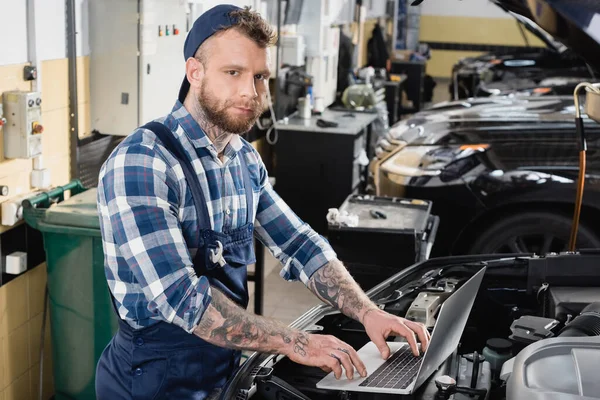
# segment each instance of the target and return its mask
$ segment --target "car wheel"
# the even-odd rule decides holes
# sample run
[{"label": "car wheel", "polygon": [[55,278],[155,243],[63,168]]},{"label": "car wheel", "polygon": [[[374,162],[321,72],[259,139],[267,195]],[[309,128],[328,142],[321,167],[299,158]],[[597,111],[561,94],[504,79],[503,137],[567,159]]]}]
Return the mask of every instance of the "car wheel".
[{"label": "car wheel", "polygon": [[[542,255],[552,252],[558,253],[567,250],[570,236],[572,220],[565,216],[548,212],[526,212],[508,216],[495,222],[482,232],[470,248],[469,254],[526,253],[533,253]],[[600,238],[580,222],[576,246],[578,249],[589,248],[600,248]]]}]

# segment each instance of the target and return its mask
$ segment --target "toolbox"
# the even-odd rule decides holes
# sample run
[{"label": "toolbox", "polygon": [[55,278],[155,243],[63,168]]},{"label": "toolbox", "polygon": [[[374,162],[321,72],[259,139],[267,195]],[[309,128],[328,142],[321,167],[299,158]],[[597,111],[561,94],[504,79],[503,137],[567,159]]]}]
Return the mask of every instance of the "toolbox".
[{"label": "toolbox", "polygon": [[409,266],[428,259],[434,243],[439,223],[439,217],[431,215],[432,202],[425,200],[365,195],[349,195],[340,208],[338,212],[358,216],[357,226],[348,226],[329,222],[328,227],[328,239],[339,258],[363,289],[367,290]]}]

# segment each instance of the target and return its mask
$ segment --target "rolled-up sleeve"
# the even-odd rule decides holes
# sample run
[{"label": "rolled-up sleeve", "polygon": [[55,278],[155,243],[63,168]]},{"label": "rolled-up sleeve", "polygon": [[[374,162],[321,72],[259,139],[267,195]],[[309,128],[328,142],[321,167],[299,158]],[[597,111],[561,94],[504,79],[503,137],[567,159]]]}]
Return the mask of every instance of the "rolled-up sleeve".
[{"label": "rolled-up sleeve", "polygon": [[306,286],[310,278],[316,271],[336,258],[336,254],[326,239],[299,218],[276,192],[269,181],[266,169],[257,154],[260,177],[260,192],[256,220],[256,232],[259,239],[283,265],[280,276],[289,281],[302,281]]},{"label": "rolled-up sleeve", "polygon": [[127,265],[142,289],[148,303],[148,310],[154,315],[191,333],[198,324],[211,300],[211,292],[208,279],[203,276],[198,277],[195,273],[191,257],[184,239],[178,216],[178,207],[180,195],[175,174],[155,148],[144,144],[137,144],[121,148],[111,158],[106,166],[106,172],[102,178],[103,195],[106,199],[106,203],[101,210],[102,217],[109,220],[115,243]]}]

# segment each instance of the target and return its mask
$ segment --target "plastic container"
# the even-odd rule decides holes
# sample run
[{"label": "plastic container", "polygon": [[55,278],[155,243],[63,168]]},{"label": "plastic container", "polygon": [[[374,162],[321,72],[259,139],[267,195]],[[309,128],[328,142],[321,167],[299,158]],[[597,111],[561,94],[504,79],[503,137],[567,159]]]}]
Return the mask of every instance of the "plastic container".
[{"label": "plastic container", "polygon": [[[86,190],[78,180],[30,199],[23,203],[23,215],[27,224],[42,232],[46,254],[54,371],[55,399],[95,399],[95,373],[98,359],[118,328],[116,316],[112,306],[104,271],[104,256],[97,209],[96,188]],[[72,197],[64,202],[64,194],[70,190]]]},{"label": "plastic container", "polygon": [[501,370],[503,364],[512,357],[512,344],[509,340],[500,338],[492,338],[487,340],[486,345],[482,353],[487,361],[489,361],[493,373],[498,374]]}]

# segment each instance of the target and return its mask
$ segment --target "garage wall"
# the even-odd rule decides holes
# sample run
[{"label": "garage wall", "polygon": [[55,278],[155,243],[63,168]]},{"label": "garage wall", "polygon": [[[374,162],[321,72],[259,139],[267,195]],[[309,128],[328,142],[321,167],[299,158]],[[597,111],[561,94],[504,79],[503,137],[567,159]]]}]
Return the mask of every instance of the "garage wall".
[{"label": "garage wall", "polygon": [[[68,74],[68,61],[66,57],[65,0],[35,0],[36,46],[38,50],[38,72],[41,79],[42,105],[42,123],[45,129],[42,135],[43,155],[45,167],[51,170],[52,185],[60,185],[68,182],[70,165]],[[26,0],[0,0],[0,13],[3,25],[8,22],[13,34],[0,36],[0,93],[13,90],[33,90],[32,82],[23,80],[23,68],[30,63],[28,51]],[[78,94],[80,118],[80,132],[89,132],[89,49],[87,37],[82,26],[86,16],[87,0],[76,0],[77,22],[78,81]],[[14,159],[8,160],[3,157],[3,138],[0,142],[0,185],[8,185],[10,194],[6,197],[0,197],[0,202],[31,191],[30,176],[32,168],[32,160]],[[0,226],[0,233],[6,232],[10,227]],[[3,133],[0,127],[0,138]]]},{"label": "garage wall", "polygon": [[[46,266],[42,264],[7,282],[0,286],[0,399],[5,400],[37,398],[39,390],[39,353],[44,293],[46,282]],[[53,185],[61,185],[70,181],[68,66],[66,51],[65,0],[35,0],[36,47],[39,59],[38,70],[41,77],[43,138],[42,142],[45,167],[51,170],[51,181]],[[0,103],[4,91],[19,90],[32,91],[32,82],[23,80],[23,68],[30,64],[28,48],[27,0],[0,0],[0,17],[4,34],[0,36]],[[85,27],[87,0],[76,0],[77,24],[78,88],[80,132],[89,132],[89,47]],[[20,159],[6,160],[3,155],[3,133],[0,127],[0,185],[9,186],[9,196],[0,198],[1,203],[15,196],[32,191],[30,177],[33,161]],[[47,322],[45,335],[44,378],[44,398],[49,399],[53,392],[53,373],[49,323]],[[6,240],[22,222],[14,227],[0,226],[0,241]]]},{"label": "garage wall", "polygon": [[[444,77],[449,78],[452,65],[462,58],[475,56],[483,53],[480,49],[487,46],[525,46],[526,44],[518,28],[516,20],[496,6],[485,0],[428,0],[422,4],[420,38],[421,42],[429,43],[432,48],[431,59],[427,64],[427,72],[434,77]],[[543,43],[530,33],[525,31],[531,46],[543,46]]]}]

